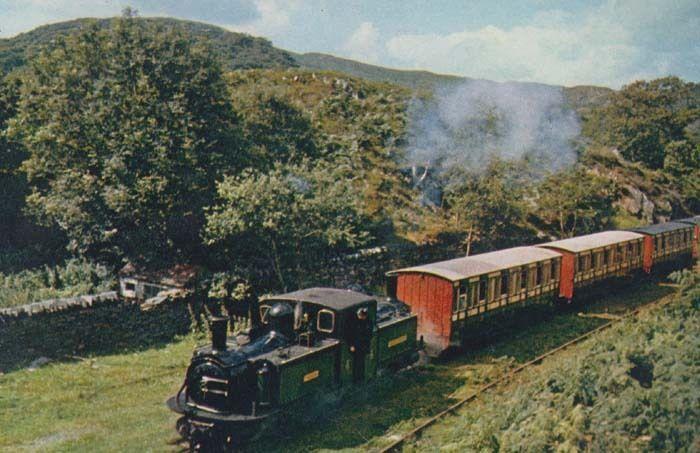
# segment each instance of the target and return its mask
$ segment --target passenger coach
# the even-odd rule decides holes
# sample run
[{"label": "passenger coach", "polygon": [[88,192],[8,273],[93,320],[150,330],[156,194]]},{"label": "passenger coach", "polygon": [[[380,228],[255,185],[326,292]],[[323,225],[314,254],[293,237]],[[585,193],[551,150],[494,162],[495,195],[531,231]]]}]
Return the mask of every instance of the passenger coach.
[{"label": "passenger coach", "polygon": [[677,222],[683,223],[691,225],[693,228],[693,236],[692,253],[694,258],[700,257],[700,216],[696,216],[677,220]]},{"label": "passenger coach", "polygon": [[643,245],[644,236],[638,233],[626,231],[607,231],[545,243],[537,246],[558,252],[562,255],[562,266],[559,293],[559,297],[569,301],[573,299],[575,290],[579,290],[590,286],[596,282],[630,274],[642,267],[642,262],[646,263],[645,249]]},{"label": "passenger coach", "polygon": [[460,344],[472,322],[513,307],[540,302],[550,302],[558,293],[561,255],[553,251],[537,247],[518,247],[509,249],[396,270],[387,273],[389,293],[411,307],[412,312],[418,316],[418,334],[423,337],[428,352],[433,355],[445,350],[448,346]]},{"label": "passenger coach", "polygon": [[666,222],[637,228],[630,230],[645,235],[645,247],[646,253],[644,265],[644,270],[648,273],[658,270],[659,272],[684,267],[692,261],[693,237],[694,227],[688,223],[678,222]]}]

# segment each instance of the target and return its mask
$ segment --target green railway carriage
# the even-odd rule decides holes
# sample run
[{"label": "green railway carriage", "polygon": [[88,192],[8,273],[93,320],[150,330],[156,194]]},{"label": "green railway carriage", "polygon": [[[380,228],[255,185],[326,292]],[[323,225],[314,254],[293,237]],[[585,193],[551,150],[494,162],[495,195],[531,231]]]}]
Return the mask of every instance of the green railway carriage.
[{"label": "green railway carriage", "polygon": [[416,335],[417,319],[401,302],[389,300],[378,301],[373,297],[353,291],[325,288],[311,288],[263,299],[259,303],[260,321],[248,335],[234,342],[226,337],[226,318],[216,319],[212,321],[212,345],[196,349],[181,391],[168,401],[168,407],[183,415],[178,424],[178,431],[189,440],[193,449],[209,445],[223,445],[233,448],[236,443],[254,435],[265,422],[281,415],[296,402],[317,396],[324,397],[365,383],[384,370],[401,368],[418,360]]}]

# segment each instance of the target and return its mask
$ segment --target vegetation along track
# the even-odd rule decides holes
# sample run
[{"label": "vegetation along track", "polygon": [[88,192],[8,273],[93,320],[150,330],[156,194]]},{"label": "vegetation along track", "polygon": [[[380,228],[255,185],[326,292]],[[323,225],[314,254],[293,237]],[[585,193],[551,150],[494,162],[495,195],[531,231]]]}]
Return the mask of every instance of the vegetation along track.
[{"label": "vegetation along track", "polygon": [[573,345],[577,344],[623,320],[636,316],[643,310],[658,306],[668,305],[674,300],[675,293],[662,298],[634,308],[619,316],[579,336],[545,352],[538,356],[505,372],[501,376],[485,385],[431,417],[408,432],[399,437],[389,445],[377,450],[384,453],[400,451],[403,445],[408,441],[419,437],[424,430],[461,407],[475,400],[489,390],[510,381],[514,376],[527,368],[540,363],[546,358],[554,355]]}]

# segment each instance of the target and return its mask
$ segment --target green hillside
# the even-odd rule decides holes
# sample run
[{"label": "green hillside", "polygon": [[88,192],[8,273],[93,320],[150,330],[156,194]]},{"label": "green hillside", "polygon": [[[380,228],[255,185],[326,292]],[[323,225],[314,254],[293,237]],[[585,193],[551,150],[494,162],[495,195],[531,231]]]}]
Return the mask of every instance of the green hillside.
[{"label": "green hillside", "polygon": [[428,71],[412,70],[399,70],[363,63],[326,54],[318,53],[308,53],[304,54],[292,54],[297,63],[303,68],[314,70],[329,70],[341,72],[357,77],[380,82],[386,82],[414,89],[433,89],[439,87],[447,87],[456,86],[470,79],[457,76],[436,74]]},{"label": "green hillside", "polygon": [[[209,41],[213,48],[219,52],[225,67],[230,70],[245,69],[299,67],[314,71],[325,70],[339,72],[372,81],[390,83],[408,88],[432,91],[439,88],[448,89],[473,79],[458,76],[438,74],[420,70],[398,70],[315,52],[300,54],[276,48],[266,39],[229,31],[217,26],[193,21],[168,18],[142,18],[142,20],[168,27],[181,27],[192,36]],[[58,37],[70,34],[84,28],[87,24],[96,22],[103,27],[107,27],[112,19],[100,19],[82,18],[74,20],[45,25],[14,37],[0,40],[0,73],[8,72],[23,65],[44,46]],[[574,109],[586,109],[604,102],[605,97],[613,90],[600,87],[580,87],[565,88],[566,95]]]},{"label": "green hillside", "polygon": [[[277,68],[292,67],[298,65],[290,53],[273,47],[269,41],[263,38],[255,37],[246,34],[231,32],[219,27],[198,22],[166,18],[143,18],[142,20],[160,25],[164,27],[181,27],[189,34],[198,38],[208,40],[213,47],[220,53],[226,68],[233,70],[238,69],[263,68]],[[82,18],[79,19],[42,26],[8,39],[0,39],[0,73],[7,72],[22,66],[44,46],[60,36],[65,36],[85,28],[88,24],[96,23],[103,27],[108,26],[113,19],[100,19]]]}]

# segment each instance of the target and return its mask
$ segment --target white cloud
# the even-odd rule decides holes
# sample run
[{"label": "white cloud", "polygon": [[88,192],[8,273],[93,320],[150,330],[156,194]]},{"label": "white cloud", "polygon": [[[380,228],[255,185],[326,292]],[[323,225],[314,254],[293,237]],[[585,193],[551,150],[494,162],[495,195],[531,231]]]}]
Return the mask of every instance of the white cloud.
[{"label": "white cloud", "polygon": [[348,57],[365,62],[375,63],[379,62],[379,57],[381,48],[380,41],[380,34],[376,27],[370,22],[362,22],[359,26],[350,36],[343,45],[342,49]]},{"label": "white cloud", "polygon": [[252,21],[246,23],[227,25],[231,30],[252,34],[250,35],[261,36],[272,38],[288,31],[292,25],[292,16],[299,8],[301,4],[301,0],[252,0],[258,12],[259,17]]},{"label": "white cloud", "polygon": [[545,12],[537,15],[532,25],[504,28],[489,26],[447,34],[402,34],[391,38],[386,45],[387,54],[403,65],[468,76],[502,81],[517,80],[569,85],[582,84],[603,84],[617,87],[636,78],[649,78],[674,73],[682,76],[696,74],[700,51],[696,43],[700,38],[700,3],[683,0],[668,4],[658,0],[643,4],[630,0],[611,0],[578,20],[570,15],[556,11]]}]

